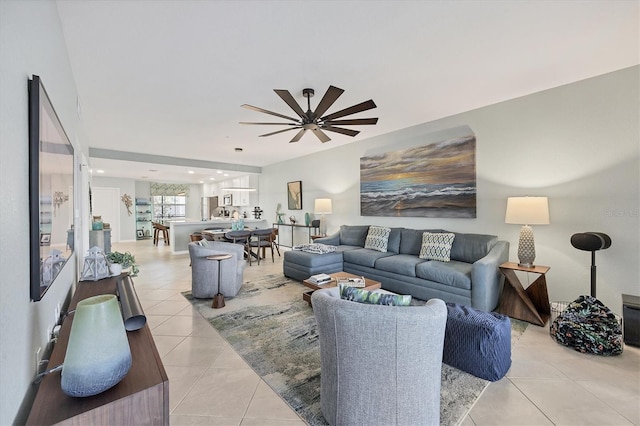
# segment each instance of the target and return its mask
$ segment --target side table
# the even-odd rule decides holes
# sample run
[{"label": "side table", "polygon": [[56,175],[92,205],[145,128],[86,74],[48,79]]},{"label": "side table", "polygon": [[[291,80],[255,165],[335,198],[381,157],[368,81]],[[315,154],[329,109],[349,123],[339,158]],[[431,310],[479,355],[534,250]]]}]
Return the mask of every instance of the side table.
[{"label": "side table", "polygon": [[[500,300],[500,302],[497,312],[541,326],[546,324],[550,316],[550,308],[545,275],[551,267],[537,265],[530,267],[519,266],[516,262],[507,262],[500,265],[499,269],[506,278]],[[540,275],[525,290],[522,284],[516,275],[516,271],[521,271],[529,273],[535,273]]]},{"label": "side table", "polygon": [[220,292],[221,270],[222,261],[229,259],[233,256],[230,254],[218,254],[214,255],[205,257],[208,260],[218,261],[218,291],[214,296],[212,304],[212,308],[216,309],[221,308],[225,306],[224,295]]}]

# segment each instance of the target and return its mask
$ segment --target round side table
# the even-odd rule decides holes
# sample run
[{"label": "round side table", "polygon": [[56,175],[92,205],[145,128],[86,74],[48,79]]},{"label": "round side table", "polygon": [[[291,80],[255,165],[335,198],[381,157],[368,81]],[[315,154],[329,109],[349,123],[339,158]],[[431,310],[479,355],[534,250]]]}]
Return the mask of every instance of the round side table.
[{"label": "round side table", "polygon": [[213,299],[212,308],[216,309],[221,308],[225,306],[224,295],[220,292],[221,270],[221,261],[229,259],[233,256],[230,254],[216,254],[218,255],[207,256],[206,259],[211,260],[218,261],[218,290],[216,294]]}]

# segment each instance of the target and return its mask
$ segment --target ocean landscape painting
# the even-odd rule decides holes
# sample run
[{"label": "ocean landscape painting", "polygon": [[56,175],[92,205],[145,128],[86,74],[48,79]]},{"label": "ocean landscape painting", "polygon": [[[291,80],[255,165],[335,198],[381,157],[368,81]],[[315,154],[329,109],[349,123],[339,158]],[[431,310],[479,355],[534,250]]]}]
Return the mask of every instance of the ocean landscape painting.
[{"label": "ocean landscape painting", "polygon": [[426,145],[360,158],[360,182],[361,216],[421,217],[444,218],[476,218],[476,194],[475,135],[450,139]]}]

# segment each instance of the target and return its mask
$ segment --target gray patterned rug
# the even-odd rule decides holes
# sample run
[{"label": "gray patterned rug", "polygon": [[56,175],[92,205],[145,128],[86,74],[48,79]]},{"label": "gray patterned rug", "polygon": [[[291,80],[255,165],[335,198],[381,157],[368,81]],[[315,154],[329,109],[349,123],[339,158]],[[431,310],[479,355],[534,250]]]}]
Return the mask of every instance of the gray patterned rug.
[{"label": "gray patterned rug", "polygon": [[[189,291],[183,294],[259,375],[310,425],[327,425],[320,411],[320,353],[315,319],[312,309],[302,299],[302,293],[306,288],[300,283],[278,275],[266,275],[259,281],[246,282],[235,298],[227,298],[225,308],[215,310],[211,308],[211,299],[193,299]],[[441,425],[454,425],[462,421],[489,382],[443,364],[441,390]],[[526,323],[512,319],[512,346],[516,343],[526,327]]]}]

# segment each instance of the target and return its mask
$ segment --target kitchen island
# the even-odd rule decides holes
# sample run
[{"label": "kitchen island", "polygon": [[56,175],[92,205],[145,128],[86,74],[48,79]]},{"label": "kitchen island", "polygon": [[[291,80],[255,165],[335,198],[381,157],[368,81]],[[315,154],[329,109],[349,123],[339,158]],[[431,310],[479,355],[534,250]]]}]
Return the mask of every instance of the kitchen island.
[{"label": "kitchen island", "polygon": [[[229,218],[218,218],[210,220],[196,220],[190,219],[164,222],[170,226],[170,245],[172,254],[181,254],[188,253],[188,244],[190,241],[190,234],[194,232],[200,232],[207,228],[224,229],[231,229],[233,220]],[[260,219],[244,219],[245,227],[252,229],[264,228],[268,227],[267,221]]]}]

